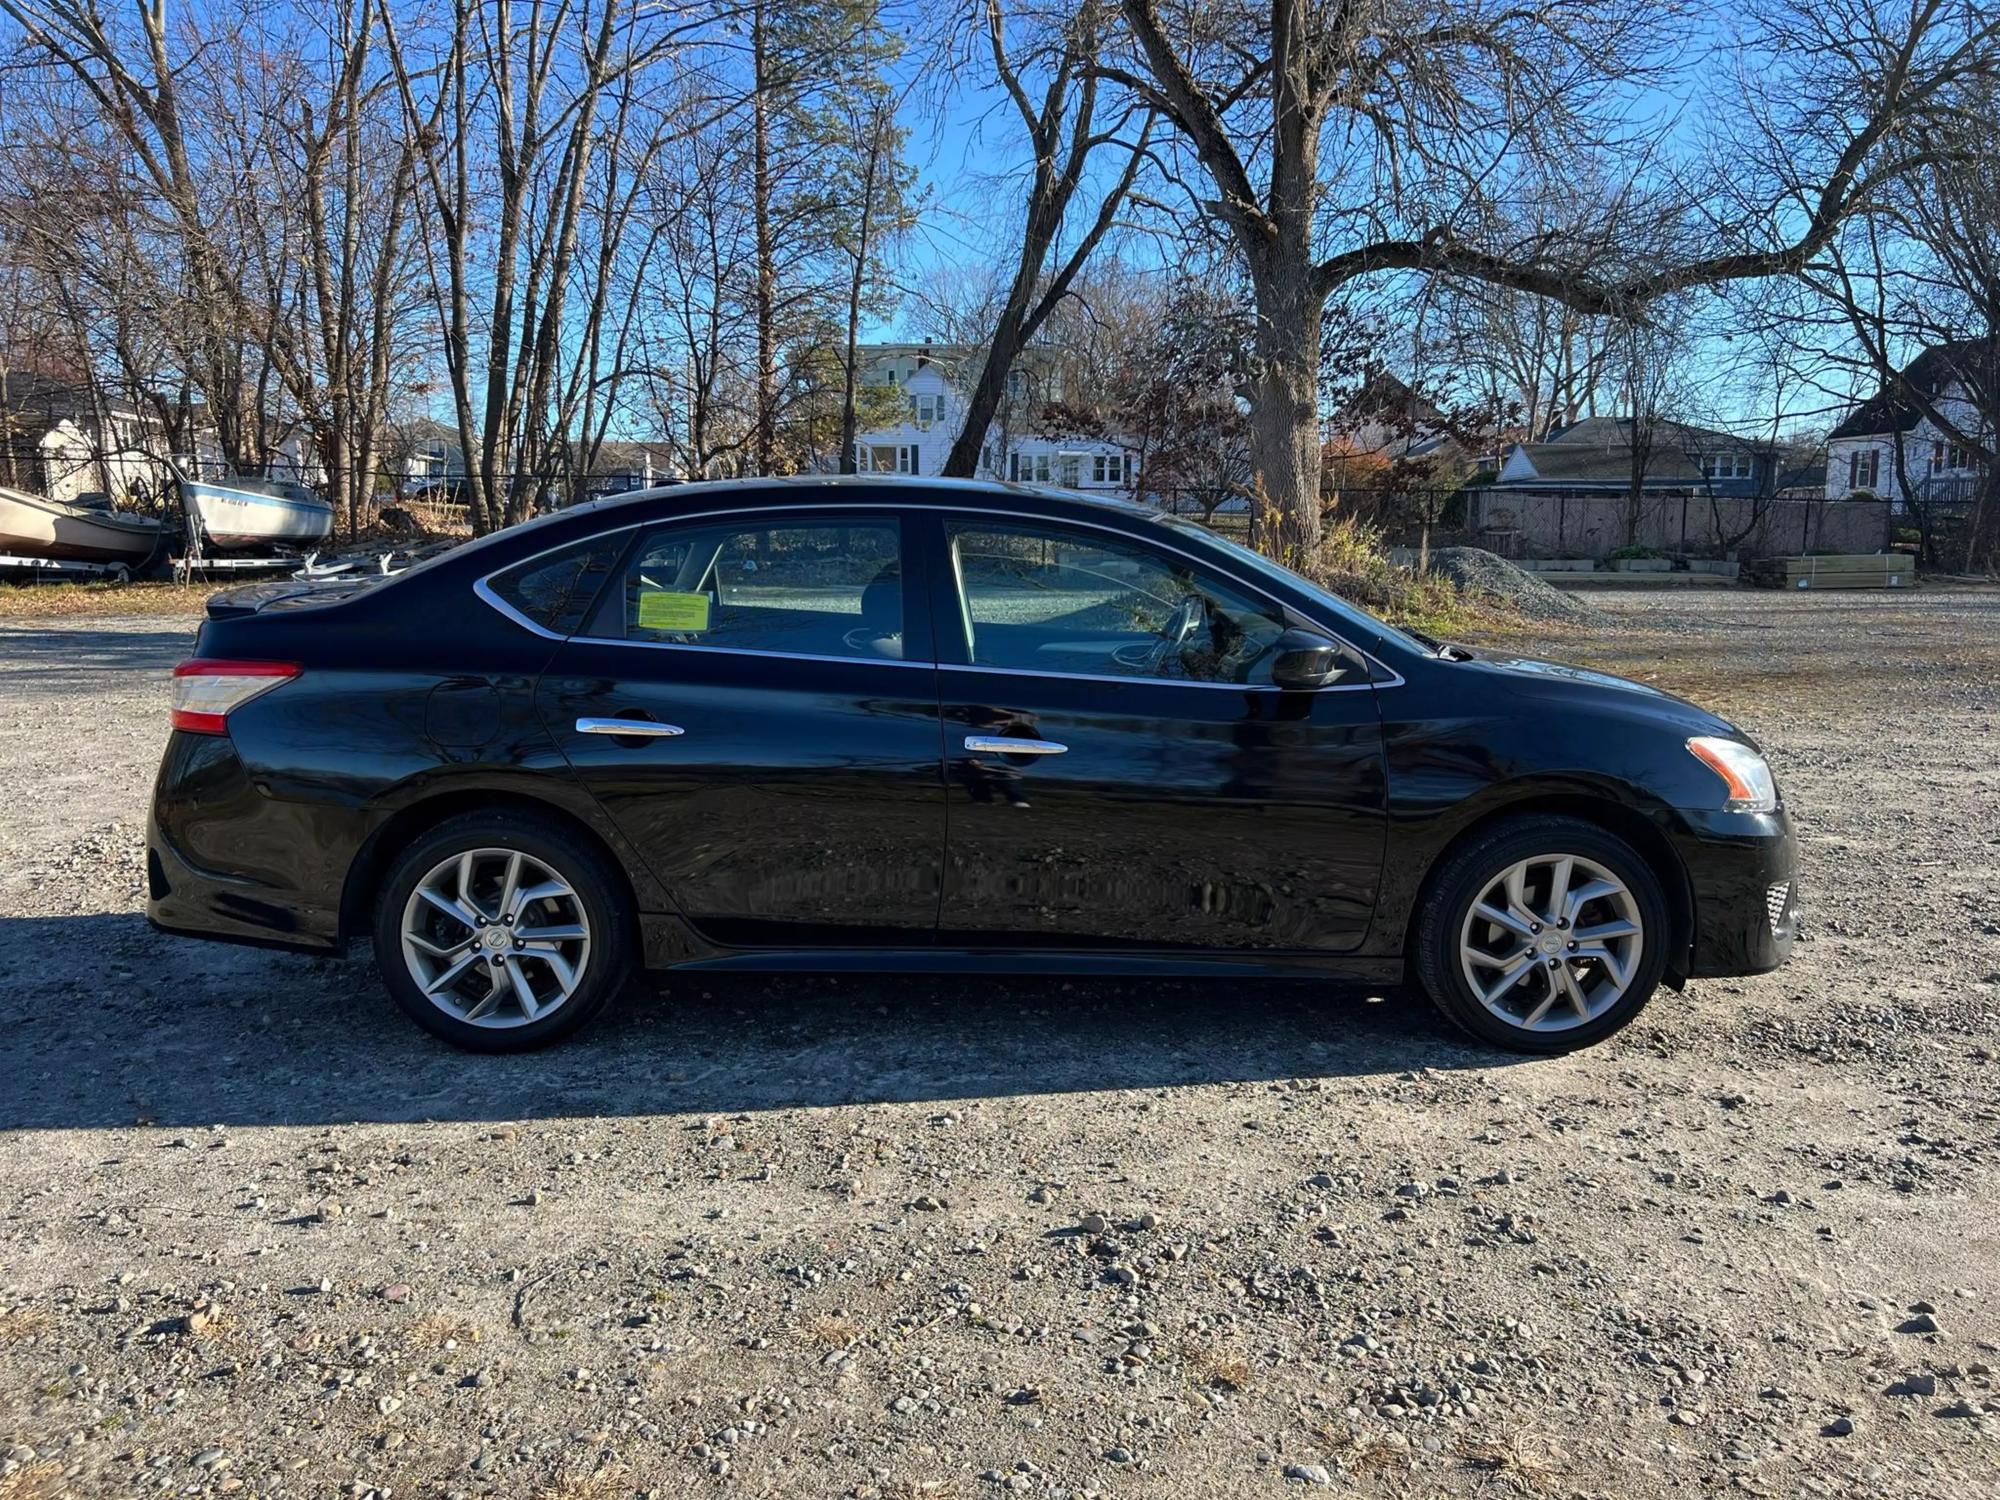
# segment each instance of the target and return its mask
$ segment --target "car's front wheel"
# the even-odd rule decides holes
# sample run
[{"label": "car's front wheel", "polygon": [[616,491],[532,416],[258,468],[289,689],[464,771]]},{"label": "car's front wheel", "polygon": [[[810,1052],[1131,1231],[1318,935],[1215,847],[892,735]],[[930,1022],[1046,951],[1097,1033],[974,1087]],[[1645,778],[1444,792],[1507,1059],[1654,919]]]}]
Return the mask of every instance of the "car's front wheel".
[{"label": "car's front wheel", "polygon": [[1445,1016],[1483,1040],[1514,1050],[1539,1053],[1565,1052],[1594,1042],[1628,1024],[1655,991],[1665,967],[1670,926],[1659,878],[1630,844],[1598,826],[1570,817],[1535,817],[1501,823],[1449,855],[1433,881],[1418,926],[1415,957],[1422,985]]},{"label": "car's front wheel", "polygon": [[481,1052],[513,1052],[539,1047],[573,1033],[601,1012],[629,975],[632,925],[619,875],[595,846],[558,822],[521,814],[469,814],[446,821],[408,845],[392,862],[378,902],[374,931],[378,964],[393,998],[420,1026],[461,1047]]}]

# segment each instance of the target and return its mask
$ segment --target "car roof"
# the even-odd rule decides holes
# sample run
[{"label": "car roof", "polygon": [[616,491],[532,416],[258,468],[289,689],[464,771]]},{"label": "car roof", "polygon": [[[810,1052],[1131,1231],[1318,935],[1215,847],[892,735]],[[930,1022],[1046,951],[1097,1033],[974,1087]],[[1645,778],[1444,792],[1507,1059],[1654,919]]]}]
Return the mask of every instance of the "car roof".
[{"label": "car roof", "polygon": [[745,506],[850,489],[866,490],[886,503],[897,503],[896,491],[904,491],[907,501],[971,501],[1002,497],[1025,503],[1021,510],[1045,510],[1051,514],[1091,510],[1113,513],[1130,520],[1157,518],[1163,514],[1158,508],[1120,497],[1095,495],[1053,487],[991,480],[876,474],[829,475],[819,474],[701,481],[654,486],[569,507],[557,514],[610,516],[627,507],[652,506],[661,501],[688,501],[709,504],[738,497]]}]

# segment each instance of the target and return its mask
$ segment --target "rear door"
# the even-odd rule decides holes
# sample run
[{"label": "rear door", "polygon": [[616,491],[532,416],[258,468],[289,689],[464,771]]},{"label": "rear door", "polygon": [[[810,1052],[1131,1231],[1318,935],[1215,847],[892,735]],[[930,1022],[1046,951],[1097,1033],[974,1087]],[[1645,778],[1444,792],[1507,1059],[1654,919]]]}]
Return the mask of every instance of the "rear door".
[{"label": "rear door", "polygon": [[1371,667],[1359,654],[1334,684],[1313,691],[1279,690],[1269,680],[1273,644],[1294,619],[1285,608],[1168,544],[1141,543],[1113,529],[967,512],[934,523],[932,597],[938,632],[950,827],[939,942],[1236,951],[1348,951],[1363,941],[1375,904],[1384,851],[1386,782]]},{"label": "rear door", "polygon": [[562,645],[537,686],[538,708],[570,763],[703,937],[724,946],[928,945],[935,926],[945,839],[934,655],[924,591],[902,586],[911,573],[908,529],[890,509],[780,511],[688,520],[647,528],[636,535],[582,630]]}]

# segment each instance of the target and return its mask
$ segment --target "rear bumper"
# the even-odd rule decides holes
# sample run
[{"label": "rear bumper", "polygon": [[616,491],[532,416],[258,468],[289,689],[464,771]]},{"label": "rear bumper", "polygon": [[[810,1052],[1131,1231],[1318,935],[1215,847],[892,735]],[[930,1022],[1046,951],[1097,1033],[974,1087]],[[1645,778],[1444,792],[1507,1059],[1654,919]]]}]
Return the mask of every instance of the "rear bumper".
[{"label": "rear bumper", "polygon": [[1682,812],[1674,840],[1688,879],[1693,912],[1686,972],[1690,978],[1741,976],[1773,971],[1787,959],[1794,941],[1800,912],[1796,844],[1786,812],[1768,814]]},{"label": "rear bumper", "polygon": [[321,953],[339,949],[339,881],[323,877],[340,862],[305,809],[275,801],[254,784],[227,737],[173,733],[158,776],[148,823],[148,922],[162,932]]}]

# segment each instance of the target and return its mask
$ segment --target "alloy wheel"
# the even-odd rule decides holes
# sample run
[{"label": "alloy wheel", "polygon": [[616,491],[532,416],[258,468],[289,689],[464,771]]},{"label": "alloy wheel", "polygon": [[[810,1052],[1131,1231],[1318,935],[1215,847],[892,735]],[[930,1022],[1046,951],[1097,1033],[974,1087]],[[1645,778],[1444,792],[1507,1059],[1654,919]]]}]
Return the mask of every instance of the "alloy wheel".
[{"label": "alloy wheel", "polygon": [[416,885],[405,906],[400,926],[402,958],[421,992],[447,1016],[485,1028],[508,1029],[546,1019],[571,999],[583,979],[591,956],[591,926],[579,894],[563,874],[547,862],[517,850],[488,847],[457,853],[435,865]]},{"label": "alloy wheel", "polygon": [[1568,1031],[1601,1017],[1626,994],[1639,968],[1645,937],[1638,901],[1624,882],[1609,868],[1581,856],[1548,853],[1515,862],[1492,879],[1466,912],[1460,932],[1460,966],[1471,991],[1485,1009],[1510,1026],[1538,1032]]}]

